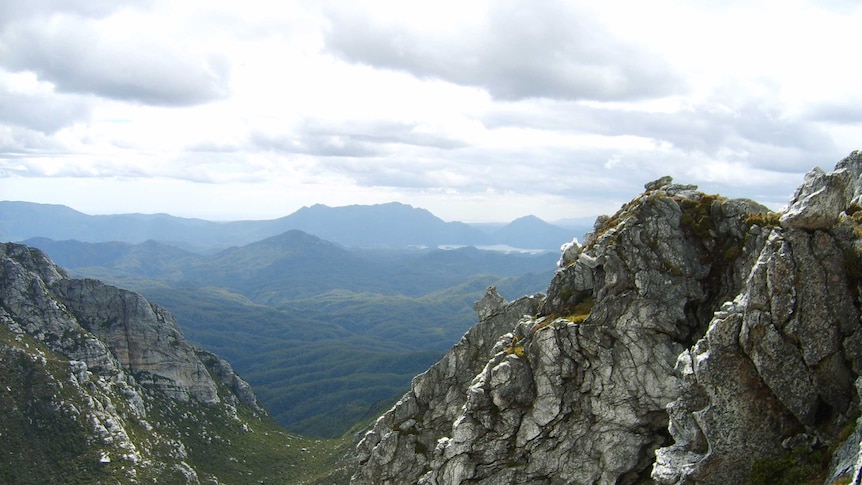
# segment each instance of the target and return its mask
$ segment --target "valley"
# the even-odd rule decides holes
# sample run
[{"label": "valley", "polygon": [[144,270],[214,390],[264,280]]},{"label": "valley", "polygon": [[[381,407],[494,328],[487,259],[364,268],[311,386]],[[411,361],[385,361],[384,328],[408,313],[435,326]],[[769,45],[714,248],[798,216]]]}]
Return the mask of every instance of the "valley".
[{"label": "valley", "polygon": [[[558,259],[558,251],[509,252],[482,250],[469,246],[446,250],[429,248],[427,244],[399,248],[397,239],[374,247],[346,247],[296,229],[257,241],[216,251],[195,252],[162,242],[86,242],[33,237],[23,242],[44,251],[76,278],[92,278],[135,291],[171,311],[189,341],[228,360],[252,386],[272,418],[292,432],[319,437],[335,438],[384,411],[406,390],[412,378],[429,367],[478,320],[473,305],[491,285],[508,298],[545,291]],[[516,227],[507,229],[507,242],[516,242]],[[118,240],[126,226],[117,226]],[[406,225],[415,229],[416,221]]]}]

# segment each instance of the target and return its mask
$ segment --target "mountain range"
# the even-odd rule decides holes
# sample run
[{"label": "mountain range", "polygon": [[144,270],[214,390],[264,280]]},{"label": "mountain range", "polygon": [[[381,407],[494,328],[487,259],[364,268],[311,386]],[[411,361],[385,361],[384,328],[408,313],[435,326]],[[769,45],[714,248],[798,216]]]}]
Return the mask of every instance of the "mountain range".
[{"label": "mountain range", "polygon": [[469,247],[450,249],[351,249],[295,229],[245,245],[232,247],[210,254],[199,254],[156,241],[142,243],[58,241],[42,237],[27,239],[26,244],[43,250],[74,276],[93,278],[136,291],[168,309],[178,319],[191,342],[228,359],[253,386],[272,416],[290,430],[318,436],[339,436],[362,417],[387,404],[408,385],[411,378],[436,360],[476,320],[472,304],[489,285],[497,286],[507,295],[542,292],[559,256],[549,252],[535,253],[490,251]]},{"label": "mountain range", "polygon": [[34,237],[44,237],[56,240],[76,240],[86,242],[102,242],[115,241],[133,243],[156,240],[197,252],[212,252],[232,246],[243,245],[294,230],[299,230],[347,247],[376,248],[390,248],[457,246],[505,246],[524,249],[557,251],[561,243],[583,235],[591,226],[590,222],[565,228],[550,224],[532,216],[518,219],[507,225],[472,225],[460,222],[445,222],[426,210],[395,202],[385,204],[332,207],[317,205],[302,208],[287,216],[271,220],[220,222],[176,217],[165,214],[88,215],[64,206],[0,200],[0,240],[21,241]]}]

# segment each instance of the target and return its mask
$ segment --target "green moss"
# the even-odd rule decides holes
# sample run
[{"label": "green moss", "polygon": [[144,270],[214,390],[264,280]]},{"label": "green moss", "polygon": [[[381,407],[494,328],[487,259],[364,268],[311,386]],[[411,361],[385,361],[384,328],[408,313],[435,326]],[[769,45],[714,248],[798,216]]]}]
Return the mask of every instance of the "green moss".
[{"label": "green moss", "polygon": [[742,253],[742,247],[738,244],[730,244],[723,252],[724,259],[727,261],[732,261],[737,259]]},{"label": "green moss", "polygon": [[750,478],[752,485],[802,485],[823,483],[830,456],[826,449],[818,448],[813,451],[803,450],[795,450],[791,452],[786,452],[778,456],[759,458],[753,462]]},{"label": "green moss", "polygon": [[723,201],[724,199],[716,195],[702,195],[699,199],[675,198],[679,205],[682,211],[680,218],[680,225],[688,232],[699,238],[704,238],[711,237],[715,228],[714,222],[711,215],[711,208],[716,201]]},{"label": "green moss", "polygon": [[679,277],[685,275],[682,269],[672,264],[668,261],[662,261],[662,268],[664,272],[669,273],[675,276]]},{"label": "green moss", "polygon": [[782,213],[774,212],[762,212],[758,213],[751,213],[745,216],[744,221],[749,228],[754,225],[766,228],[774,228],[779,226],[779,220]]},{"label": "green moss", "polygon": [[586,320],[590,314],[595,303],[595,297],[590,297],[579,303],[574,307],[571,314],[566,317],[569,321],[575,323],[580,323]]}]

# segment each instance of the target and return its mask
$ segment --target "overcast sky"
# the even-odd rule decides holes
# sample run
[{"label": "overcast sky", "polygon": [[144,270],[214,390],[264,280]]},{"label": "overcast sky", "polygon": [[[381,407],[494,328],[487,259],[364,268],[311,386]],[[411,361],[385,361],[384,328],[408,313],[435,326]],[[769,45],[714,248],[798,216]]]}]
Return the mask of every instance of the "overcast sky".
[{"label": "overcast sky", "polygon": [[516,0],[474,1],[345,1],[1,0],[0,5],[0,199],[64,204],[90,214],[142,212],[226,220],[276,218],[317,202],[333,206],[398,201],[425,208],[446,220],[507,221],[530,213],[549,221],[610,213],[642,191],[644,183],[669,173],[679,183],[698,184],[705,192],[752,198],[777,209],[787,202],[806,171],[817,165],[827,169],[862,144],[862,69],[859,59],[861,10],[855,1],[764,1],[606,0],[599,2]]}]

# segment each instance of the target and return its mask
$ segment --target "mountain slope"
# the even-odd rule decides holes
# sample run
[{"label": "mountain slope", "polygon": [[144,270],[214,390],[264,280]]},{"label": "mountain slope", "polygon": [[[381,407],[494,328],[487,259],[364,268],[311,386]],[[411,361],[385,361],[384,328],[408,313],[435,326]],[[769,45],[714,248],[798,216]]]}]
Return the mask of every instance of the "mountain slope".
[{"label": "mountain slope", "polygon": [[71,239],[88,242],[103,242],[116,241],[136,243],[148,240],[196,242],[203,244],[221,243],[223,238],[210,236],[223,232],[219,223],[195,219],[181,218],[164,214],[89,215],[79,212],[65,206],[11,201],[0,201],[0,236],[7,241],[21,241],[34,237],[43,237],[56,240],[67,240]]},{"label": "mountain slope", "polygon": [[576,234],[569,230],[546,222],[535,216],[526,216],[515,220],[494,232],[492,237],[496,243],[519,248],[534,249],[558,248],[562,243],[570,241],[575,237],[580,237],[580,234]]},{"label": "mountain slope", "polygon": [[860,320],[862,285],[862,153],[856,151],[827,173],[817,169],[808,174],[784,213],[775,214],[750,201],[726,199],[698,192],[694,186],[673,184],[669,177],[646,184],[646,191],[610,217],[602,217],[584,243],[567,249],[544,299],[526,308],[524,299],[509,304],[491,289],[477,306],[481,321],[436,364],[413,381],[411,390],[367,432],[357,448],[358,461],[352,483],[460,483],[507,484],[526,483],[676,484],[855,483],[862,472],[858,459],[862,444],[859,389],[862,378],[862,326]]},{"label": "mountain slope", "polygon": [[437,246],[443,244],[477,245],[487,241],[485,235],[480,231],[460,222],[444,222],[426,210],[399,203],[391,203],[368,206],[355,205],[340,207],[330,207],[320,204],[303,208],[288,216],[279,220],[284,226],[301,230],[346,246],[369,247],[386,247]]},{"label": "mountain slope", "polygon": [[[294,483],[310,480],[323,468],[338,469],[333,457],[341,443],[310,440],[282,432],[259,405],[248,384],[236,375],[229,364],[210,353],[194,349],[185,340],[171,315],[134,293],[89,280],[71,279],[38,250],[9,243],[0,245],[0,399],[0,432],[3,438],[0,442],[0,479],[4,483],[241,483],[258,480]],[[307,453],[311,448],[320,458]]]}]

